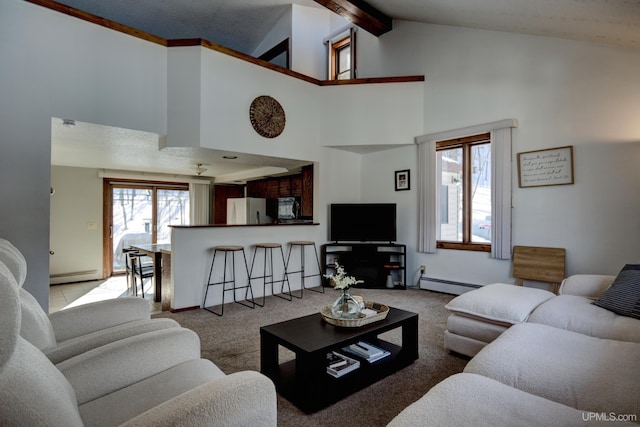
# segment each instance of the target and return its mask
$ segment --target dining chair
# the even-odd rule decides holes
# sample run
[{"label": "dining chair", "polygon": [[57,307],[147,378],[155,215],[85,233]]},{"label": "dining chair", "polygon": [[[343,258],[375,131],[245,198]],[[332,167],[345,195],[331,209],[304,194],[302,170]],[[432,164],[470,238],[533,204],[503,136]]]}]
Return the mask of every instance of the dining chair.
[{"label": "dining chair", "polygon": [[128,255],[131,261],[132,280],[132,284],[134,291],[134,295],[138,295],[137,279],[141,280],[140,281],[141,295],[144,299],[144,280],[154,278],[154,267],[148,256],[139,252],[129,252]]}]

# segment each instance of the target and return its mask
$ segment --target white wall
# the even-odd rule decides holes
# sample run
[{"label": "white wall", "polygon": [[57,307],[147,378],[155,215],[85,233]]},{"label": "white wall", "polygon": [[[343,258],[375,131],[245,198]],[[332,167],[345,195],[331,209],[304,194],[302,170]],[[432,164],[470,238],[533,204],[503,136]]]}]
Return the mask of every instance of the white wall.
[{"label": "white wall", "polygon": [[25,254],[29,267],[25,286],[47,310],[49,294],[49,216],[51,170],[50,165],[51,117],[73,118],[82,121],[166,134],[166,48],[90,24],[23,1],[10,0],[0,2],[0,118],[0,199],[4,201],[0,209],[0,236],[11,241]]},{"label": "white wall", "polygon": [[50,259],[51,284],[88,280],[96,280],[102,276],[102,244],[103,214],[102,210],[103,200],[103,183],[95,169],[55,166],[51,167],[51,184],[56,193],[51,197],[50,215],[51,219],[50,249],[54,252]]},{"label": "white wall", "polygon": [[258,46],[254,50],[250,55],[254,57],[259,57],[286,39],[291,38],[292,32],[292,12],[293,8],[289,7],[282,15],[273,27]]},{"label": "white wall", "polygon": [[[0,198],[5,201],[0,209],[0,235],[14,242],[25,254],[30,268],[25,288],[34,294],[44,307],[48,307],[51,117],[65,117],[87,122],[173,135],[168,143],[181,146],[213,147],[318,161],[317,221],[325,222],[327,203],[353,200],[370,201],[386,198],[399,204],[399,212],[407,219],[398,235],[415,251],[416,168],[415,147],[405,147],[361,156],[325,147],[344,145],[408,144],[417,135],[516,117],[521,125],[514,133],[514,153],[573,144],[576,185],[519,189],[514,173],[514,244],[566,247],[568,252],[568,273],[616,273],[625,262],[637,262],[640,251],[639,232],[640,140],[640,52],[633,50],[548,38],[402,22],[394,22],[394,30],[377,39],[360,30],[358,35],[360,77],[426,74],[425,84],[318,87],[198,47],[182,50],[189,63],[177,68],[172,50],[63,15],[20,0],[0,2],[0,149]],[[410,270],[424,263],[430,276],[482,284],[510,280],[510,262],[492,260],[484,253],[441,251],[434,255],[417,254],[409,257]],[[283,101],[288,117],[284,135],[267,142],[251,130],[247,115],[250,99],[265,92]],[[180,119],[181,108],[193,109],[193,99],[180,99],[179,79],[200,74],[200,79],[183,90],[201,93],[197,131]],[[394,170],[411,169],[412,190],[403,192],[391,191]],[[343,110],[323,110],[338,96],[344,96]],[[329,118],[341,118],[339,129],[321,131]],[[310,235],[317,239],[323,234],[318,227]]]},{"label": "white wall", "polygon": [[253,52],[251,56],[258,57],[286,39],[290,38],[290,69],[297,72],[322,80],[327,79],[327,48],[321,41],[334,30],[333,26],[338,22],[345,26],[347,21],[339,17],[326,9],[292,4],[289,9],[285,12],[259,45]]},{"label": "white wall", "polygon": [[307,7],[293,4],[292,7],[293,12],[292,35],[291,69],[306,75],[322,80],[327,79],[327,47],[322,43],[322,39],[330,33],[331,12],[327,10],[318,8]]},{"label": "white wall", "polygon": [[[520,124],[513,134],[513,244],[567,248],[567,274],[580,273],[616,274],[625,263],[638,262],[640,255],[640,170],[640,102],[640,51],[558,39],[395,21],[393,31],[377,39],[359,32],[359,76],[424,74],[426,78],[424,101],[424,134],[447,130],[509,118],[516,118]],[[488,254],[440,249],[437,254],[416,254],[412,268],[425,264],[428,276],[471,283],[484,284],[500,281],[512,282],[510,262],[490,259]],[[516,153],[573,144],[575,185],[518,189]],[[391,182],[393,169],[411,169],[412,179],[416,177],[416,148],[363,156],[363,199],[377,198],[378,177],[383,176]],[[401,210],[414,211],[417,199],[416,186],[413,182],[409,199],[407,192],[391,195],[400,205]],[[410,219],[408,242],[412,249],[416,248],[416,219]]]},{"label": "white wall", "polygon": [[[7,201],[0,208],[0,236],[13,242],[26,256],[30,271],[25,286],[46,309],[49,297],[50,151],[52,117],[74,118],[79,121],[166,134],[166,145],[176,147],[213,148],[307,160],[317,163],[314,196],[315,220],[326,224],[326,205],[334,200],[358,199],[361,189],[359,156],[324,147],[337,145],[392,143],[405,140],[422,129],[422,91],[408,91],[404,86],[392,85],[386,89],[380,85],[344,87],[342,92],[349,100],[342,112],[334,110],[348,126],[329,138],[324,132],[326,106],[333,108],[336,89],[316,86],[201,47],[167,48],[98,26],[19,0],[0,2],[0,112],[1,145],[0,168],[0,199]],[[271,141],[261,138],[252,130],[248,117],[249,101],[260,94],[270,94],[282,102],[287,114],[287,124],[283,135]],[[403,111],[396,108],[403,100],[419,109],[409,121]],[[297,236],[320,240],[325,230],[314,226],[311,236]],[[359,107],[375,101],[377,107],[365,115]]]}]

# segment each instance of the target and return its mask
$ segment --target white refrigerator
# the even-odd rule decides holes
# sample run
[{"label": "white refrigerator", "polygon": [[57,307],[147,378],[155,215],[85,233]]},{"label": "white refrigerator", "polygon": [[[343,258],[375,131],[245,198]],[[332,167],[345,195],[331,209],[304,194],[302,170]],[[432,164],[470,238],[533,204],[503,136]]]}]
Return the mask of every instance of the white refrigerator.
[{"label": "white refrigerator", "polygon": [[231,198],[227,200],[227,224],[266,224],[270,222],[270,219],[266,217],[266,199],[262,198],[248,198]]}]

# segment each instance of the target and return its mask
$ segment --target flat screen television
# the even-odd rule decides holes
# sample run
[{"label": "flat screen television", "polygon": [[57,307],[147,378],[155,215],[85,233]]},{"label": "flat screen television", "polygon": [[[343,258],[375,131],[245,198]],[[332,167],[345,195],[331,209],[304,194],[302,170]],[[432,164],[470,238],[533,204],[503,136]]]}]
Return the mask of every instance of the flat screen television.
[{"label": "flat screen television", "polygon": [[330,204],[330,225],[329,240],[337,242],[395,242],[396,238],[396,203],[352,203],[348,204]]}]

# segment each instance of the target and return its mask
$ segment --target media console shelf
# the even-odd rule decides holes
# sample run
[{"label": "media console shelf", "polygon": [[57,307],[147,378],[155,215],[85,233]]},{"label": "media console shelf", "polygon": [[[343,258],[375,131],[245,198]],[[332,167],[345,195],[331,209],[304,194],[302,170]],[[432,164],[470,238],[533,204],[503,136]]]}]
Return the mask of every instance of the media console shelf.
[{"label": "media console shelf", "polygon": [[[370,288],[383,288],[387,287],[388,276],[391,276],[391,281],[396,289],[406,289],[406,245],[394,243],[346,243],[335,242],[326,244],[321,247],[321,259],[324,274],[331,274],[336,272],[334,266],[336,262],[343,266],[348,275],[365,282],[356,286]],[[327,279],[324,286],[330,286]]]}]

